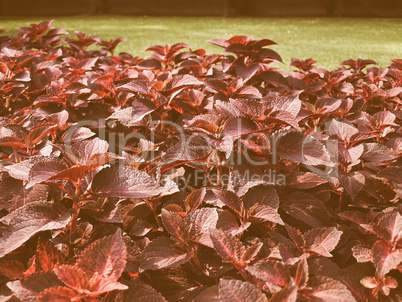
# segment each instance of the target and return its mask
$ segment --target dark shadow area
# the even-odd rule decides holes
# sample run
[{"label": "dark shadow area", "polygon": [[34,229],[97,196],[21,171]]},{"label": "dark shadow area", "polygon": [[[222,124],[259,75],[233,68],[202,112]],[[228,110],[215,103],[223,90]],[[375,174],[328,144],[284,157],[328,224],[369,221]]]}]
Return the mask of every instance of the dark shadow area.
[{"label": "dark shadow area", "polygon": [[341,0],[283,0],[279,1],[269,0],[209,0],[199,1],[177,0],[73,0],[66,1],[54,0],[0,0],[0,15],[5,16],[61,16],[89,14],[93,15],[108,14],[135,15],[164,16],[213,16],[236,17],[241,16],[274,17],[363,17],[402,18],[402,0],[351,0],[347,1]]}]

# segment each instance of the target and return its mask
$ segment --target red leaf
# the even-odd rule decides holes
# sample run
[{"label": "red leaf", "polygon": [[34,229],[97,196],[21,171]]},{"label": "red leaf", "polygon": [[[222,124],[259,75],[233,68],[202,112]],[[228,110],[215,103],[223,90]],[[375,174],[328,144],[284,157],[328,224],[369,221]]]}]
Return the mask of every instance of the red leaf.
[{"label": "red leaf", "polygon": [[260,185],[262,186],[251,187],[247,192],[242,198],[245,208],[249,210],[251,208],[256,205],[262,205],[267,206],[273,209],[277,210],[279,206],[279,198],[275,188],[272,186],[266,186]]},{"label": "red leaf", "polygon": [[319,200],[313,196],[304,192],[298,191],[289,195],[285,203],[282,204],[283,209],[290,215],[295,218],[300,220],[309,225],[313,227],[319,227],[324,226],[329,224],[329,214],[327,209],[325,205]]},{"label": "red leaf", "polygon": [[332,135],[336,135],[339,140],[344,141],[349,141],[352,135],[356,134],[358,133],[358,129],[351,125],[347,124],[343,122],[338,122],[337,120],[333,119],[331,124],[329,127],[329,134]]},{"label": "red leaf", "polygon": [[263,220],[268,221],[282,225],[284,225],[284,223],[279,214],[278,211],[268,206],[261,205],[256,207],[251,211],[249,213],[249,221],[251,221],[251,219]]},{"label": "red leaf", "polygon": [[128,289],[120,292],[114,297],[113,301],[118,302],[134,301],[137,302],[166,302],[167,300],[158,292],[154,288],[149,285],[137,280],[131,280],[127,283]]},{"label": "red leaf", "polygon": [[48,301],[57,302],[69,302],[74,301],[73,298],[77,297],[77,293],[73,290],[69,288],[60,286],[56,287],[49,288],[42,292],[38,297],[36,301],[37,302],[50,302]]},{"label": "red leaf", "polygon": [[389,180],[398,184],[402,184],[402,176],[401,178],[402,172],[402,167],[400,166],[392,166],[381,170],[377,175],[379,177],[383,177]]},{"label": "red leaf", "polygon": [[299,249],[300,248],[304,248],[306,245],[305,237],[303,235],[299,229],[294,228],[287,224],[285,224],[285,227],[289,236]]},{"label": "red leaf", "polygon": [[298,189],[310,189],[318,186],[324,183],[327,183],[327,181],[322,179],[321,177],[314,173],[308,172],[296,172],[288,183],[287,185],[293,188]]},{"label": "red leaf", "polygon": [[254,276],[266,282],[271,283],[275,285],[283,286],[287,285],[290,275],[288,271],[284,265],[280,262],[269,260],[267,261],[262,261],[258,262],[251,266],[249,266],[245,269]]},{"label": "red leaf", "polygon": [[70,215],[65,212],[65,208],[60,204],[54,204],[47,202],[32,202],[18,209],[5,217],[1,218],[1,222],[7,225],[3,231],[2,236],[0,239],[0,258],[16,249],[29,239],[30,237],[39,232],[47,230],[53,230],[60,229],[66,226],[70,219]]},{"label": "red leaf", "polygon": [[389,236],[387,236],[386,240],[393,244],[399,242],[402,238],[402,216],[398,213],[400,212],[394,212],[392,213],[387,213],[383,216],[382,216],[378,222],[378,225],[382,227],[387,232]]},{"label": "red leaf", "polygon": [[242,256],[245,252],[245,248],[241,241],[237,237],[230,234],[221,230],[217,230],[211,229],[210,232],[212,242],[215,250],[218,254],[223,260],[225,262],[232,262],[236,263],[242,260]]},{"label": "red leaf", "polygon": [[113,119],[118,120],[121,124],[129,127],[135,125],[139,122],[147,115],[151,113],[156,110],[156,106],[153,102],[145,100],[137,100],[133,103],[132,107],[120,109],[114,112],[108,119]]},{"label": "red leaf", "polygon": [[112,279],[103,277],[97,274],[95,274],[90,278],[84,271],[77,267],[69,265],[63,265],[54,269],[57,276],[62,282],[79,293],[87,295],[90,297],[94,297],[102,294],[109,291],[118,290],[123,290],[128,288],[128,287]]},{"label": "red leaf", "polygon": [[117,229],[119,230],[113,235],[102,238],[96,241],[86,248],[76,261],[76,266],[86,273],[90,276],[97,275],[103,276],[115,281],[119,279],[126,265],[127,252],[126,247],[121,234],[121,229]]},{"label": "red leaf", "polygon": [[213,248],[213,244],[210,236],[209,231],[211,228],[215,229],[218,219],[218,214],[216,208],[209,208],[205,207],[205,208],[198,209],[194,211],[189,213],[187,217],[186,217],[188,225],[191,225],[191,230],[192,240],[207,246]]},{"label": "red leaf", "polygon": [[245,81],[249,80],[259,69],[259,64],[252,64],[248,66],[244,63],[244,60],[238,59],[235,65],[236,71],[237,76],[241,78]]},{"label": "red leaf", "polygon": [[228,119],[227,120],[224,125],[224,132],[225,136],[227,136],[233,139],[235,139],[243,135],[244,135],[255,132],[257,129],[258,131],[258,126],[252,119],[245,117],[232,117]]},{"label": "red leaf", "polygon": [[247,302],[268,302],[268,300],[264,293],[254,285],[249,283],[238,280],[232,279],[220,279],[219,289],[220,299],[221,302],[232,302],[236,301]]},{"label": "red leaf", "polygon": [[36,251],[35,266],[41,271],[45,272],[49,271],[53,271],[53,268],[56,267],[63,262],[63,256],[60,251],[55,248],[52,243],[40,237],[38,241],[38,245]]},{"label": "red leaf", "polygon": [[48,272],[46,273],[39,273],[33,274],[28,277],[27,278],[7,283],[7,285],[13,292],[17,298],[25,302],[32,302],[36,301],[37,297],[45,290],[49,288],[61,286],[62,284],[55,274],[52,272]]},{"label": "red leaf", "polygon": [[28,189],[34,186],[35,184],[46,181],[53,176],[66,169],[67,168],[65,164],[57,161],[48,161],[46,162],[40,162],[33,165],[30,169],[29,174],[29,178],[28,182],[25,187]]},{"label": "red leaf", "polygon": [[240,216],[242,216],[243,210],[243,204],[241,200],[234,192],[225,190],[220,190],[212,189],[213,192],[220,201],[233,210]]},{"label": "red leaf", "polygon": [[190,193],[190,195],[188,195],[185,201],[186,211],[189,212],[193,211],[199,207],[203,201],[205,197],[206,193],[206,189],[204,188],[200,189],[197,189]]},{"label": "red leaf", "polygon": [[285,287],[280,291],[274,294],[269,301],[272,302],[284,302],[282,301],[291,302],[296,302],[297,298],[297,287],[295,286],[288,286],[286,287]]},{"label": "red leaf", "polygon": [[317,286],[313,287],[312,291],[307,294],[309,301],[324,302],[357,302],[357,301],[352,294],[345,284],[344,284],[339,281],[329,278],[319,276],[321,277],[316,277],[315,283],[317,283]]},{"label": "red leaf", "polygon": [[302,133],[293,131],[294,132],[287,132],[280,135],[279,140],[277,144],[277,154],[282,157],[289,160],[296,162],[300,162],[305,164],[314,166],[319,165],[334,166],[330,159],[329,154],[325,147],[317,140],[310,136],[306,136]]},{"label": "red leaf", "polygon": [[373,254],[371,249],[360,245],[357,245],[352,248],[353,255],[359,263],[368,262],[372,262],[374,261]]},{"label": "red leaf", "polygon": [[145,172],[126,166],[115,166],[103,169],[95,175],[92,184],[92,190],[96,195],[108,197],[129,198],[147,198],[163,194],[169,194],[174,193],[177,189],[177,187],[168,187],[168,183],[164,188],[158,184]]},{"label": "red leaf", "polygon": [[374,264],[376,268],[378,277],[382,278],[390,271],[395,268],[401,263],[402,259],[402,249],[393,249],[385,243],[379,239],[374,245],[372,250],[374,259]]},{"label": "red leaf", "polygon": [[309,272],[308,268],[307,259],[306,257],[301,257],[301,259],[297,266],[295,278],[295,282],[298,288],[302,288],[306,286],[309,279]]},{"label": "red leaf", "polygon": [[9,176],[5,173],[1,173],[0,178],[0,192],[3,192],[0,195],[0,208],[7,209],[10,213],[20,207],[35,201],[41,200],[45,200],[48,198],[49,190],[48,186],[43,184],[38,184],[33,186],[32,188],[26,189],[23,184],[23,181],[15,179]]},{"label": "red leaf", "polygon": [[25,268],[23,264],[20,262],[13,260],[8,260],[10,261],[1,262],[0,265],[0,275],[2,275],[6,277],[11,280],[13,280],[18,279],[22,277],[24,272],[25,272]]},{"label": "red leaf", "polygon": [[389,148],[384,145],[377,143],[365,143],[364,146],[364,150],[362,156],[361,154],[361,158],[367,161],[373,162],[377,162],[379,163],[392,160],[398,157],[398,155],[394,153],[392,149]]},{"label": "red leaf", "polygon": [[339,179],[342,185],[346,191],[351,197],[353,201],[354,199],[361,190],[363,187],[365,183],[365,178],[363,174],[357,171],[353,171],[346,174],[343,173],[339,175]]},{"label": "red leaf", "polygon": [[246,249],[245,253],[242,256],[242,261],[248,263],[251,261],[255,259],[263,246],[263,243],[261,242],[253,245],[252,245]]},{"label": "red leaf", "polygon": [[174,267],[179,265],[185,263],[191,259],[191,254],[188,252],[182,251],[174,246],[174,241],[168,238],[164,237],[160,237],[155,239],[150,243],[146,247],[143,252],[141,256],[139,272],[142,272],[148,270],[156,270],[164,268]]},{"label": "red leaf", "polygon": [[326,257],[333,257],[330,253],[335,248],[338,243],[343,232],[338,230],[334,227],[329,228],[316,228],[309,231],[305,234],[306,244],[309,250]]},{"label": "red leaf", "polygon": [[177,214],[166,210],[162,208],[162,214],[161,216],[163,224],[167,232],[174,236],[175,237],[184,241],[187,239],[190,230],[185,220]]}]

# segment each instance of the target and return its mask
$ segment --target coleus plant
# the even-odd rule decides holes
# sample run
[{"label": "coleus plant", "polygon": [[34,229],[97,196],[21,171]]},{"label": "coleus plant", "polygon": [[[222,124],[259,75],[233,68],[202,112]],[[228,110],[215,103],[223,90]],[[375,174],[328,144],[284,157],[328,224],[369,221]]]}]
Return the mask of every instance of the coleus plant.
[{"label": "coleus plant", "polygon": [[183,43],[150,46],[151,56],[142,58],[114,51],[123,38],[108,41],[76,31],[74,37],[47,21],[18,29],[18,34],[0,36],[0,294],[3,301],[323,301],[397,301],[401,300],[402,223],[400,202],[402,195],[402,144],[401,129],[402,65],[400,59],[394,59],[389,67],[379,68],[373,60],[346,60],[336,71],[317,68],[314,60],[291,59],[295,72],[285,72],[273,67],[274,62],[282,62],[280,55],[270,48],[275,42],[267,39],[257,40],[244,36],[210,41],[225,50],[220,54],[211,54]]}]

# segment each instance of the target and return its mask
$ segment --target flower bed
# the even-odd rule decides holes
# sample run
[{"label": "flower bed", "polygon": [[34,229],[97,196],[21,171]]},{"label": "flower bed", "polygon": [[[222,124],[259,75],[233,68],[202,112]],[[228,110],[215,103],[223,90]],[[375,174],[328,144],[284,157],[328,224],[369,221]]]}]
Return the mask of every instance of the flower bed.
[{"label": "flower bed", "polygon": [[284,72],[272,66],[282,58],[268,46],[276,43],[268,39],[258,40],[243,36],[210,42],[223,48],[222,54],[210,54],[183,44],[149,47],[150,57],[142,58],[125,53],[115,54],[114,49],[123,39],[107,41],[77,31],[72,38],[64,30],[51,27],[51,21],[20,28],[17,36],[1,36],[0,156],[0,195],[1,217],[0,256],[1,294],[6,299],[26,301],[136,301],[141,296],[156,301],[396,301],[400,295],[402,248],[402,222],[400,201],[402,193],[401,132],[402,60],[394,59],[388,68],[378,68],[372,60],[347,60],[336,70],[327,70],[314,66],[315,61],[292,59],[295,72]]}]

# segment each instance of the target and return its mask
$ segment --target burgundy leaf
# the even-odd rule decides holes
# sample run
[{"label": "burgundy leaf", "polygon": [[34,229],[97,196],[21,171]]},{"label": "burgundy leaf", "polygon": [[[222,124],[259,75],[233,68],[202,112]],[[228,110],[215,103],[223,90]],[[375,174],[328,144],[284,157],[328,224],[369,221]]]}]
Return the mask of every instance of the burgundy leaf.
[{"label": "burgundy leaf", "polygon": [[179,239],[184,241],[187,239],[189,231],[189,227],[184,219],[177,214],[173,212],[168,211],[164,209],[162,209],[162,216],[161,214],[162,221],[166,231],[173,236]]},{"label": "burgundy leaf", "polygon": [[351,197],[353,201],[354,199],[361,190],[363,187],[365,183],[365,178],[363,174],[357,171],[353,171],[347,174],[343,174],[343,173],[339,175],[339,179],[342,185],[346,191]]},{"label": "burgundy leaf", "polygon": [[168,238],[164,237],[160,237],[155,239],[147,245],[143,252],[141,256],[140,265],[139,271],[142,272],[148,270],[158,270],[164,268],[174,267],[187,262],[191,259],[191,253],[183,251],[178,248],[174,246],[174,241]]},{"label": "burgundy leaf", "polygon": [[310,301],[321,302],[357,302],[357,301],[352,294],[345,284],[337,280],[332,279],[327,277],[316,277],[317,280],[315,280],[318,284],[309,292],[307,296]]},{"label": "burgundy leaf", "polygon": [[126,166],[105,168],[96,174],[92,183],[92,191],[97,195],[108,197],[129,198],[147,198],[159,195],[165,195],[173,193],[177,191],[177,187],[169,187],[169,183],[163,187],[158,184],[145,172]]},{"label": "burgundy leaf", "polygon": [[283,209],[290,215],[295,218],[300,220],[309,225],[313,227],[321,227],[329,224],[329,214],[327,209],[323,203],[319,200],[313,196],[307,193],[303,192],[294,192],[288,196],[286,203],[282,204]]},{"label": "burgundy leaf", "polygon": [[289,302],[296,302],[297,298],[297,287],[295,286],[288,286],[286,287],[285,287],[281,290],[273,295],[269,301],[272,302],[280,302],[284,301]]},{"label": "burgundy leaf", "polygon": [[218,190],[214,189],[213,191],[216,196],[220,201],[233,210],[239,215],[241,216],[243,211],[243,204],[241,200],[234,192],[223,190]]},{"label": "burgundy leaf", "polygon": [[241,260],[242,256],[245,252],[245,248],[241,241],[237,237],[230,234],[221,230],[210,229],[210,233],[213,245],[215,250],[221,258],[222,258],[224,262],[233,262],[235,263]]},{"label": "burgundy leaf", "polygon": [[250,188],[247,192],[242,198],[242,200],[246,209],[249,209],[256,205],[264,205],[276,210],[279,206],[279,198],[276,189],[272,186],[264,186],[260,185],[262,186],[257,186]]},{"label": "burgundy leaf", "polygon": [[328,98],[319,98],[315,104],[315,108],[321,113],[319,114],[326,114],[330,112],[332,112],[338,109],[340,106],[342,102],[342,101],[338,99]]},{"label": "burgundy leaf", "polygon": [[95,155],[107,153],[109,148],[109,145],[107,141],[97,138],[96,138],[89,140],[85,140],[74,143],[72,147],[77,151],[81,158],[80,159],[81,163],[84,164],[89,160],[95,156]]},{"label": "burgundy leaf", "polygon": [[234,139],[246,134],[252,133],[257,130],[258,130],[258,126],[252,119],[245,117],[232,117],[228,119],[227,120],[224,125],[224,132],[225,136],[228,136]]},{"label": "burgundy leaf", "polygon": [[90,128],[84,127],[80,127],[74,128],[76,127],[71,127],[64,133],[62,141],[65,143],[73,143],[87,139],[95,135],[96,134],[89,129]]},{"label": "burgundy leaf", "polygon": [[220,213],[219,212],[219,217],[216,226],[216,228],[220,229],[233,235],[239,234],[240,233],[244,231],[250,224],[249,222],[241,226],[239,226],[239,224],[235,216],[228,210],[225,210]]},{"label": "burgundy leaf", "polygon": [[332,257],[331,251],[333,251],[337,245],[343,232],[338,230],[334,227],[330,228],[316,228],[309,231],[305,234],[306,243],[309,250],[326,257]]},{"label": "burgundy leaf", "polygon": [[327,183],[327,181],[321,178],[321,177],[314,173],[310,172],[296,172],[288,183],[288,187],[289,186],[296,189],[310,189],[318,186],[324,183]]},{"label": "burgundy leaf", "polygon": [[301,108],[301,101],[298,95],[291,95],[293,96],[281,97],[275,98],[272,102],[274,112],[275,111],[289,112],[292,116],[296,118]]},{"label": "burgundy leaf", "polygon": [[396,125],[394,122],[396,118],[396,116],[392,113],[388,111],[382,111],[375,113],[372,118],[376,125],[380,126],[389,125]]},{"label": "burgundy leaf", "polygon": [[180,75],[175,75],[172,80],[171,83],[171,89],[175,89],[186,86],[193,86],[202,85],[203,83],[193,76],[188,74],[184,74]]},{"label": "burgundy leaf", "polygon": [[199,161],[205,159],[209,155],[212,150],[208,142],[200,135],[184,135],[179,139],[175,137],[169,146],[169,148],[162,158],[160,165],[160,173],[163,173],[165,170],[183,163],[194,162]]},{"label": "burgundy leaf", "polygon": [[3,192],[0,195],[0,208],[4,208],[9,210],[10,212],[31,202],[43,200],[47,200],[49,192],[48,186],[43,184],[37,184],[27,190],[24,186],[23,181],[14,179],[15,178],[10,177],[5,173],[0,174],[0,192]]},{"label": "burgundy leaf", "polygon": [[248,263],[253,260],[255,259],[263,246],[263,243],[261,242],[256,244],[255,244],[247,248],[245,252],[242,257],[242,261]]},{"label": "burgundy leaf", "polygon": [[194,240],[200,243],[209,247],[213,248],[213,244],[209,232],[210,228],[215,229],[218,219],[218,214],[215,208],[209,208],[201,208],[189,213],[187,217],[186,217],[188,225],[191,225],[191,234]]},{"label": "burgundy leaf", "polygon": [[402,172],[402,167],[400,166],[390,166],[392,167],[388,167],[380,171],[377,175],[379,177],[383,177],[393,182],[400,184],[402,184],[402,176],[401,178]]},{"label": "burgundy leaf", "polygon": [[387,213],[378,221],[378,225],[382,227],[388,233],[387,240],[392,243],[395,243],[400,242],[398,241],[402,239],[402,216],[398,213],[400,212],[395,212],[391,213]]},{"label": "burgundy leaf", "polygon": [[264,122],[267,124],[275,123],[278,124],[282,124],[289,125],[296,129],[296,130],[300,130],[300,128],[296,119],[292,114],[286,111],[275,111],[271,113],[270,112],[269,116],[264,119]]},{"label": "burgundy leaf", "polygon": [[236,71],[237,76],[241,78],[245,81],[249,80],[259,69],[259,65],[257,64],[252,64],[248,66],[245,64],[243,60],[238,60],[235,65]]},{"label": "burgundy leaf", "polygon": [[70,215],[66,213],[63,205],[57,203],[53,204],[48,202],[32,202],[16,210],[10,214],[0,219],[0,221],[6,225],[0,239],[0,258],[16,249],[29,239],[32,236],[39,232],[47,230],[54,230],[61,229],[67,225],[70,219]]},{"label": "burgundy leaf", "polygon": [[296,272],[295,279],[296,285],[297,283],[298,288],[302,288],[306,286],[309,279],[309,272],[308,268],[307,259],[306,257],[301,257],[301,260],[298,262]]},{"label": "burgundy leaf", "polygon": [[382,162],[392,160],[398,157],[392,150],[381,144],[375,143],[365,143],[364,146],[364,150],[362,155],[361,158],[367,161],[374,162]]},{"label": "burgundy leaf", "polygon": [[301,232],[301,231],[295,228],[294,228],[287,224],[285,224],[285,227],[289,236],[294,243],[295,243],[298,248],[304,248],[306,245],[306,241],[304,236]]},{"label": "burgundy leaf", "polygon": [[147,115],[151,113],[156,110],[156,106],[153,102],[145,100],[138,100],[133,103],[132,107],[120,109],[113,113],[108,119],[114,119],[118,121],[123,125],[130,127],[135,125],[139,122]]},{"label": "burgundy leaf", "polygon": [[336,135],[339,140],[344,141],[349,141],[349,140],[353,134],[354,135],[358,133],[358,129],[351,125],[347,124],[343,122],[338,122],[337,120],[333,119],[331,124],[329,127],[329,134],[332,135]]},{"label": "burgundy leaf", "polygon": [[218,285],[214,285],[214,286],[208,288],[201,292],[193,301],[194,302],[219,302],[221,301],[219,297],[219,289]]},{"label": "burgundy leaf", "polygon": [[60,162],[56,161],[46,161],[48,162],[43,162],[37,163],[32,166],[29,171],[29,178],[28,182],[25,187],[28,189],[34,186],[35,184],[46,181],[53,176],[66,169],[66,165]]},{"label": "burgundy leaf", "polygon": [[258,262],[251,266],[247,266],[247,271],[256,277],[266,282],[271,283],[275,285],[283,286],[287,285],[290,276],[288,271],[284,265],[280,262],[277,262],[270,260],[266,261],[262,261]]},{"label": "burgundy leaf", "polygon": [[84,250],[84,251],[79,257],[76,262],[76,266],[86,273],[90,276],[95,274],[106,277],[115,281],[119,279],[124,270],[126,263],[127,253],[126,246],[122,238],[121,229],[117,229],[119,230],[113,235],[102,238],[96,241]]},{"label": "burgundy leaf", "polygon": [[197,189],[192,192],[187,196],[185,201],[186,211],[189,212],[196,210],[202,203],[205,197],[206,193],[205,187],[201,189]]},{"label": "burgundy leaf", "polygon": [[154,288],[149,285],[142,282],[138,280],[131,280],[127,283],[128,289],[120,292],[115,296],[113,301],[118,302],[134,301],[139,302],[166,302],[167,300],[158,292]]},{"label": "burgundy leaf", "polygon": [[257,206],[253,209],[254,210],[249,212],[249,221],[251,218],[253,219],[269,221],[275,223],[282,225],[284,225],[284,223],[279,214],[278,211],[268,206],[262,205],[258,206]]},{"label": "burgundy leaf", "polygon": [[282,134],[279,139],[276,147],[277,155],[284,158],[292,161],[299,162],[312,166],[319,165],[334,166],[329,157],[329,154],[325,147],[321,143],[310,136],[306,136],[302,133],[293,131]]},{"label": "burgundy leaf", "polygon": [[231,302],[235,301],[250,302],[268,302],[268,300],[264,293],[254,285],[250,283],[238,280],[232,279],[220,279],[219,287],[220,301],[223,302]]}]

